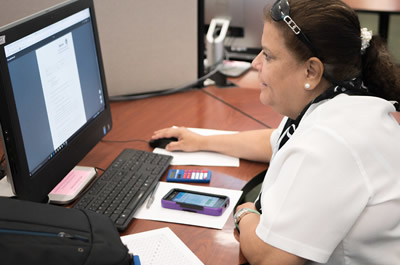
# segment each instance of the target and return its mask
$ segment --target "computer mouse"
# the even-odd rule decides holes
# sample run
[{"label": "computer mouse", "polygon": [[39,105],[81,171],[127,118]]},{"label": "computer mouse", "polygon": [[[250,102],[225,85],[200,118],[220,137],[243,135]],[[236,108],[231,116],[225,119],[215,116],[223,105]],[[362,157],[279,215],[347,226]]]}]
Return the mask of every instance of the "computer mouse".
[{"label": "computer mouse", "polygon": [[165,150],[166,145],[173,141],[177,141],[179,140],[175,137],[170,137],[172,138],[165,138],[153,139],[149,141],[149,145],[153,148],[159,147],[160,148],[164,148]]}]

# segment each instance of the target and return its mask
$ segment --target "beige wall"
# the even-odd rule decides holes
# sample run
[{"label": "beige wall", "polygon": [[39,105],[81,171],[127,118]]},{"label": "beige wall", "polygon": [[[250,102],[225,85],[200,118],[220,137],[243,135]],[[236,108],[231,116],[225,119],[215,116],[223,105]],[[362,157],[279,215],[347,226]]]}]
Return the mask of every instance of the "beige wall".
[{"label": "beige wall", "polygon": [[33,0],[35,1],[29,0],[1,0],[0,9],[0,26],[7,24],[25,17],[32,14],[36,13],[44,9],[66,1],[67,0]]},{"label": "beige wall", "polygon": [[[198,55],[198,40],[197,0],[94,0],[98,28],[102,55],[109,95],[114,96],[150,92],[174,88],[180,88],[192,83],[198,79],[199,60]],[[0,25],[4,25],[65,1],[66,0],[0,0]]]}]

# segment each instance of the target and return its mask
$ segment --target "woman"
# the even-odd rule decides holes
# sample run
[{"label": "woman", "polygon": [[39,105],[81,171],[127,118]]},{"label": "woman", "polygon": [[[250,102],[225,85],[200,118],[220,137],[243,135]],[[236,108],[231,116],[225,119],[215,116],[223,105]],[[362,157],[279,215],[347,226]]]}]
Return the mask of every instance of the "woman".
[{"label": "woman", "polygon": [[360,264],[400,264],[400,157],[397,152],[400,148],[400,126],[391,114],[398,108],[398,103],[391,101],[400,101],[400,71],[388,53],[383,42],[366,30],[361,30],[358,18],[352,9],[339,0],[278,0],[275,4],[266,7],[262,45],[263,49],[253,62],[253,67],[258,70],[261,90],[260,99],[263,104],[271,106],[286,117],[276,130],[259,130],[221,136],[200,136],[182,128],[168,128],[155,132],[153,138],[177,137],[180,141],[170,143],[166,149],[188,151],[211,150],[247,159],[270,163],[259,198],[253,203],[246,203],[239,206],[234,219],[240,232],[239,239],[242,252],[250,264]]}]

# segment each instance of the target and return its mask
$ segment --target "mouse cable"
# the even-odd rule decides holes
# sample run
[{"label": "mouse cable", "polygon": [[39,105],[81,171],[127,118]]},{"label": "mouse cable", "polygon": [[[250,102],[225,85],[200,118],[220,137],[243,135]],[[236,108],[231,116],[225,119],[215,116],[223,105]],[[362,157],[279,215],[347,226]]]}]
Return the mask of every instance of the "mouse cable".
[{"label": "mouse cable", "polygon": [[166,89],[166,90],[151,92],[139,94],[135,94],[119,96],[110,96],[109,99],[111,101],[123,101],[132,100],[143,99],[152,97],[156,96],[167,95],[180,92],[191,89],[212,76],[218,72],[221,66],[221,64],[219,64],[211,71],[205,75],[201,77],[195,81],[184,86],[179,88]]},{"label": "mouse cable", "polygon": [[122,140],[106,140],[102,139],[104,140],[100,140],[100,142],[109,143],[121,143],[136,142],[141,142],[148,143],[150,142],[142,139],[138,139]]},{"label": "mouse cable", "polygon": [[236,107],[220,98],[205,90],[202,90],[203,93],[207,94],[212,97],[224,104],[233,109],[237,111],[255,121],[265,127],[271,129],[272,127],[259,120],[242,110]]},{"label": "mouse cable", "polygon": [[102,168],[98,167],[95,167],[96,173],[97,171],[101,171],[105,172],[106,170]]}]

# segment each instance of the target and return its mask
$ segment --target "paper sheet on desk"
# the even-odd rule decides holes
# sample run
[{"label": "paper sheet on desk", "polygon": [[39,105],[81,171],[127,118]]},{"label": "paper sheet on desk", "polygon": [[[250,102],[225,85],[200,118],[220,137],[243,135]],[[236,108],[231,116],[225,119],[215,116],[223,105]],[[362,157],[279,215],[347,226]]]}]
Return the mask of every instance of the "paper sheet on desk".
[{"label": "paper sheet on desk", "polygon": [[[234,157],[218,153],[212,152],[201,151],[195,152],[178,152],[180,151],[170,152],[160,148],[155,148],[153,152],[156,153],[165,154],[173,156],[173,161],[172,159],[171,165],[190,165],[213,166],[222,166],[239,167],[239,158]],[[228,131],[207,129],[193,128],[187,128],[190,130],[199,134],[204,135],[230,134],[236,133],[238,132],[232,131]]]},{"label": "paper sheet on desk", "polygon": [[[156,192],[153,204],[147,210],[146,206],[147,202],[146,200],[135,214],[134,217],[138,219],[143,219],[161,221],[191,225],[213,228],[218,229],[222,229],[230,215],[232,214],[233,209],[240,197],[242,192],[241,190],[234,190],[204,186],[198,186],[178,183],[170,182],[160,182]],[[213,216],[190,212],[170,209],[163,208],[161,205],[161,198],[168,193],[173,188],[178,188],[209,193],[216,194],[225,195],[230,198],[230,205],[221,216]]]},{"label": "paper sheet on desk", "polygon": [[127,246],[130,252],[139,256],[142,265],[159,265],[161,264],[168,265],[199,265],[203,264],[198,258],[173,232],[169,227],[162,228],[121,237],[122,242]]}]

